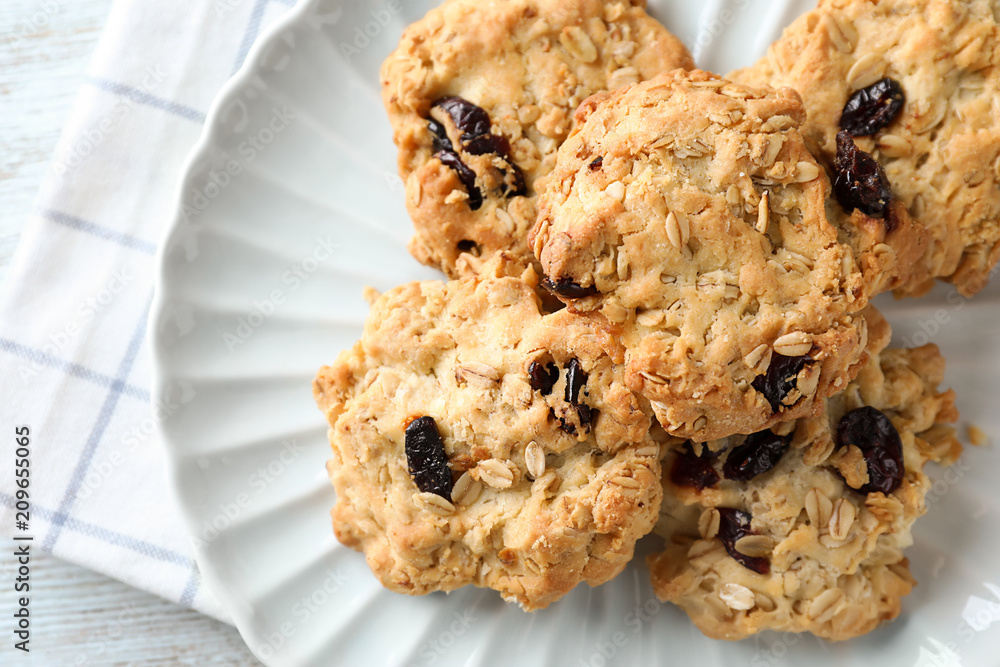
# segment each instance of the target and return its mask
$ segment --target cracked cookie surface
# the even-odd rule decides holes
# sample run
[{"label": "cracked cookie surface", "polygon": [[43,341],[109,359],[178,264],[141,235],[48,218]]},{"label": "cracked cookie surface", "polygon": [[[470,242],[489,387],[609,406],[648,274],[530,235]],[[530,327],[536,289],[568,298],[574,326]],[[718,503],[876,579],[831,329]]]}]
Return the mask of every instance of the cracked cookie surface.
[{"label": "cracked cookie surface", "polygon": [[663,71],[694,65],[684,45],[645,12],[645,1],[557,0],[450,0],[407,29],[396,51],[385,62],[381,71],[382,93],[399,151],[399,169],[406,186],[406,203],[416,230],[409,249],[417,259],[454,277],[460,275],[459,255],[470,253],[486,258],[502,249],[526,262],[534,261],[525,240],[536,215],[535,199],[554,166],[556,150],[571,130],[574,110],[590,94],[647,79]]},{"label": "cracked cookie surface", "polygon": [[375,302],[362,339],[331,366],[321,369],[314,383],[314,398],[329,421],[333,457],[327,467],[338,496],[331,515],[338,540],[364,553],[372,572],[392,591],[413,594],[452,590],[468,584],[492,588],[529,610],[545,607],[581,582],[597,586],[620,572],[631,558],[636,540],[652,529],[660,504],[660,445],[650,437],[651,419],[604,351],[604,344],[586,323],[566,310],[544,315],[533,287],[536,273],[500,255],[477,269],[478,276],[457,281],[412,283],[389,291]]},{"label": "cracked cookie surface", "polygon": [[[857,144],[883,164],[894,196],[925,231],[890,232],[884,242],[902,254],[909,254],[915,270],[901,282],[889,286],[914,295],[926,290],[935,276],[953,282],[966,297],[982,289],[1000,256],[1000,58],[1000,5],[994,0],[821,0],[817,9],[799,18],[755,65],[729,76],[754,85],[790,86],[801,93],[809,116],[801,131],[829,165],[837,152],[836,138],[848,100],[858,92],[888,78],[897,84],[905,103],[884,121],[858,128]],[[867,221],[857,214],[851,220],[856,225]]]},{"label": "cracked cookie surface", "polygon": [[702,440],[758,431],[777,423],[814,413],[825,397],[846,386],[863,359],[866,322],[856,314],[866,306],[868,288],[862,268],[825,214],[831,184],[807,150],[798,128],[805,117],[798,95],[790,89],[749,88],[704,72],[678,70],[621,91],[596,95],[580,107],[578,129],[560,148],[557,165],[539,205],[539,217],[530,239],[552,292],[624,345],[629,387],[649,399],[660,423],[671,435]]},{"label": "cracked cookie surface", "polygon": [[[760,631],[808,632],[839,641],[860,635],[899,615],[901,598],[915,585],[902,550],[912,543],[911,524],[926,511],[925,498],[932,484],[922,470],[927,461],[952,462],[962,450],[949,423],[957,419],[953,392],[938,392],[945,365],[935,346],[877,351],[889,342],[888,326],[873,322],[872,358],[844,393],[827,400],[821,415],[786,424],[762,438],[740,436],[669,454],[664,463],[664,503],[656,532],[667,539],[667,550],[648,558],[656,595],[680,605],[703,632],[713,638],[739,639]],[[747,448],[759,450],[758,441],[784,440],[785,451],[766,469],[748,478],[733,479],[730,473],[748,458]],[[869,491],[869,486],[885,480],[877,449],[898,447],[903,464],[884,491]],[[689,458],[715,475],[699,488],[682,473],[693,465]],[[867,433],[882,432],[877,446],[852,428],[861,420]]]}]

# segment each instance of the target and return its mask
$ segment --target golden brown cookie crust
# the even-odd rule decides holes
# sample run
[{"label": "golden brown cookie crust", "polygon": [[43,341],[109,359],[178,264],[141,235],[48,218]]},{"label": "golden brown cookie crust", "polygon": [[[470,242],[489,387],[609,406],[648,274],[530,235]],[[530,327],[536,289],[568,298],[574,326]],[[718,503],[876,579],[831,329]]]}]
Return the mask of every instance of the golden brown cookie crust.
[{"label": "golden brown cookie crust", "polygon": [[[559,0],[449,0],[406,30],[396,51],[384,63],[381,75],[383,96],[399,151],[399,169],[406,186],[406,202],[417,231],[409,247],[415,258],[456,278],[461,273],[457,258],[465,251],[485,258],[502,249],[525,262],[534,261],[524,239],[536,216],[535,199],[554,165],[556,150],[570,132],[574,110],[590,94],[649,78],[665,70],[694,66],[687,49],[661,25],[645,13],[645,1]],[[486,110],[492,123],[491,134],[505,138],[510,145],[509,162],[492,153],[473,155],[461,148],[457,153],[475,173],[477,186],[485,196],[481,207],[472,211],[468,191],[455,172],[437,158],[427,119],[434,118],[446,127],[453,147],[461,146],[461,134],[434,103],[451,95],[463,98]],[[510,197],[512,173],[512,162],[524,177],[523,194]]]},{"label": "golden brown cookie crust", "polygon": [[[328,419],[333,457],[327,466],[338,497],[331,516],[339,541],[364,553],[374,574],[392,591],[413,594],[452,590],[468,584],[492,588],[528,610],[543,608],[583,581],[597,586],[620,572],[632,557],[635,542],[654,526],[662,493],[659,481],[660,446],[649,435],[651,421],[588,325],[567,311],[543,315],[532,285],[536,274],[500,256],[478,269],[481,275],[459,281],[411,283],[387,292],[374,303],[362,340],[317,375],[313,388],[317,403]],[[449,499],[419,490],[408,470],[404,430],[413,418],[432,416],[440,433],[455,484]],[[531,385],[531,362],[558,368],[558,378],[547,393]],[[574,362],[587,374],[576,401],[587,408],[587,418],[567,395],[568,369]]]},{"label": "golden brown cookie crust", "polygon": [[984,0],[957,2],[950,0],[820,0],[818,8],[796,20],[755,66],[732,73],[732,78],[754,85],[790,86],[801,92],[809,115],[802,132],[828,164],[836,152],[835,137],[848,96],[886,76],[900,82],[907,101],[897,119],[873,137],[857,137],[857,145],[877,158],[885,168],[895,196],[926,229],[928,240],[902,229],[890,234],[887,243],[900,253],[920,256],[913,273],[895,285],[903,294],[926,291],[928,278],[940,277],[954,283],[962,294],[970,295],[982,289],[1000,256],[1000,105],[995,101],[1000,93],[1000,29],[995,2]]},{"label": "golden brown cookie crust", "polygon": [[[672,453],[664,462],[665,498],[657,532],[668,539],[667,550],[648,559],[656,594],[681,606],[703,632],[713,638],[740,639],[763,630],[810,633],[837,641],[862,635],[899,614],[901,598],[915,585],[902,550],[911,544],[911,524],[926,511],[925,498],[931,483],[922,471],[926,461],[953,462],[962,450],[949,423],[957,419],[953,392],[938,392],[945,364],[935,346],[912,349],[892,349],[876,353],[845,392],[828,400],[821,415],[782,426],[793,430],[791,445],[776,467],[746,482],[724,479],[700,491],[671,482]],[[905,474],[899,487],[889,494],[878,492],[863,494],[847,486],[847,481],[859,485],[868,472],[863,460],[859,466],[848,449],[835,449],[838,422],[846,412],[862,406],[873,406],[890,418],[902,440]],[[729,556],[718,536],[718,509],[731,508],[750,513],[753,539],[737,547],[769,560],[769,572],[760,575]],[[739,437],[723,443],[711,443],[714,450],[738,444]],[[727,454],[721,454],[715,468],[720,471]],[[884,346],[889,336],[881,336],[874,349]]]},{"label": "golden brown cookie crust", "polygon": [[[758,430],[820,410],[822,399],[845,387],[862,361],[866,333],[864,320],[856,315],[866,306],[868,287],[856,259],[825,216],[830,184],[796,128],[806,119],[798,95],[790,89],[748,88],[704,72],[678,70],[626,89],[593,97],[579,109],[580,126],[559,150],[557,166],[543,195],[530,241],[548,279],[556,286],[575,285],[575,291],[562,290],[566,302],[623,343],[630,387],[650,400],[660,423],[671,435],[706,440]],[[781,357],[809,359],[794,372],[794,387],[774,404],[753,385]]]}]

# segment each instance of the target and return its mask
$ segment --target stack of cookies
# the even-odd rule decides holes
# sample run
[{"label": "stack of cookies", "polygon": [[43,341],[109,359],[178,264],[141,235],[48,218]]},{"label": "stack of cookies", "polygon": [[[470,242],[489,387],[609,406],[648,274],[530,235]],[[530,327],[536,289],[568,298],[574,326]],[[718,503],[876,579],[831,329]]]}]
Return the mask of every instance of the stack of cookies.
[{"label": "stack of cookies", "polygon": [[943,278],[969,297],[981,288],[1000,256],[1000,33],[998,0],[826,0],[790,27],[761,63],[725,77],[697,70],[683,45],[645,12],[642,0],[449,0],[408,29],[382,69],[382,85],[414,227],[411,254],[451,279],[405,285],[375,298],[362,339],[315,378],[314,394],[331,427],[334,532],[340,541],[363,552],[374,574],[390,590],[417,595],[473,585],[491,588],[528,611],[544,608],[582,582],[598,586],[623,571],[641,537],[655,531],[665,546],[647,562],[656,595],[679,605],[708,636],[735,640],[762,630],[807,631],[833,640],[855,637],[900,614],[900,601],[914,586],[904,554],[930,485],[922,469],[928,461],[951,463],[959,454],[953,393],[939,391],[945,364],[936,347],[890,349],[890,326],[868,302],[878,293],[917,296]]}]

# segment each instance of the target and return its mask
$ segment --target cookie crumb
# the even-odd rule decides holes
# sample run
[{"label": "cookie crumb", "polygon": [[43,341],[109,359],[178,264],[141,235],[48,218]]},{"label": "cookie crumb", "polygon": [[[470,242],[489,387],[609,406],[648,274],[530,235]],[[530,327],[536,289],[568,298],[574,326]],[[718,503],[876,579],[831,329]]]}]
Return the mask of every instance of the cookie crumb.
[{"label": "cookie crumb", "polygon": [[985,432],[982,429],[975,425],[970,425],[968,428],[968,436],[972,444],[976,446],[983,446],[989,443],[989,439]]}]

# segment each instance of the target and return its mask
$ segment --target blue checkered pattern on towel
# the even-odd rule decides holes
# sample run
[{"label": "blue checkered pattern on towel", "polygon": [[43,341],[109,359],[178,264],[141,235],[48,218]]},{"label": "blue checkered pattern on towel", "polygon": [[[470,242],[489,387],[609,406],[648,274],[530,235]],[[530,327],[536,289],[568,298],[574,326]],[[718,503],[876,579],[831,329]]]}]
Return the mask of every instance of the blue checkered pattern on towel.
[{"label": "blue checkered pattern on towel", "polygon": [[[169,493],[156,424],[169,416],[169,406],[150,406],[150,362],[146,347],[146,323],[151,297],[156,244],[171,216],[181,165],[199,136],[207,110],[218,89],[239,68],[262,29],[294,4],[294,0],[124,0],[116,2],[85,79],[0,296],[0,422],[9,432],[0,434],[0,441],[12,445],[14,424],[31,427],[31,526],[35,547],[225,620],[225,612],[201,584],[188,539]],[[12,465],[0,465],[0,524],[10,533],[14,506]]]}]

